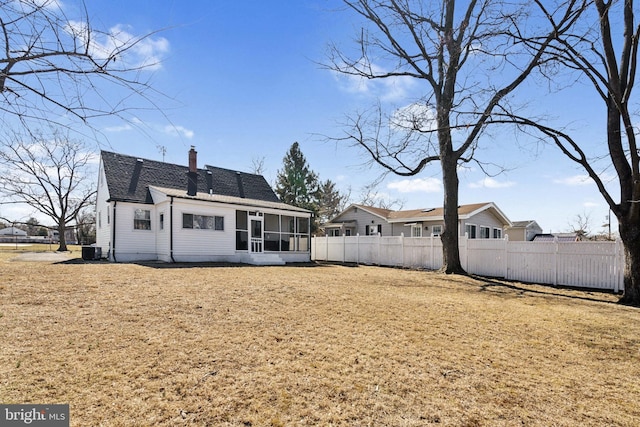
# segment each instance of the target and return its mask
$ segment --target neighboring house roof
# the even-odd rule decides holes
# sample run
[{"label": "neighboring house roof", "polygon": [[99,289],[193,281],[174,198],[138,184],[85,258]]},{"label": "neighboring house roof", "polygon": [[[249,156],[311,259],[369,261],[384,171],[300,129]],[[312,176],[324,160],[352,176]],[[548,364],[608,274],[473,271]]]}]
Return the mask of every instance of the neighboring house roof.
[{"label": "neighboring house roof", "polygon": [[534,226],[540,229],[542,228],[537,224],[538,223],[534,220],[527,220],[523,221],[513,221],[512,224],[511,228],[523,228],[534,227]]},{"label": "neighboring house roof", "polygon": [[13,227],[7,227],[3,229],[0,229],[0,235],[11,236],[27,236],[27,232],[23,230]]},{"label": "neighboring house roof", "polygon": [[574,233],[559,233],[553,234],[545,233],[543,234],[538,234],[534,237],[533,241],[538,242],[552,242],[557,240],[559,242],[575,242],[581,239]]},{"label": "neighboring house roof", "polygon": [[[417,221],[436,221],[444,219],[444,211],[443,207],[395,211],[356,204],[353,204],[329,222],[335,223],[339,221],[340,216],[353,207],[358,208],[378,216],[390,223],[408,222]],[[459,206],[458,211],[459,219],[467,219],[487,209],[493,208],[502,221],[506,224],[511,225],[511,222],[493,202],[487,202]]]},{"label": "neighboring house roof", "polygon": [[267,208],[271,208],[299,212],[306,212],[310,213],[311,211],[301,208],[279,202],[275,202],[230,196],[216,194],[198,193],[194,196],[187,195],[185,191],[181,189],[173,189],[154,186],[150,186],[149,188],[160,192],[168,196],[179,198],[216,202],[254,207]]},{"label": "neighboring house roof", "polygon": [[[110,200],[144,203],[151,203],[147,187],[154,186],[169,189],[181,190],[185,196],[188,184],[187,174],[190,168],[185,166],[134,157],[106,151],[102,151],[101,155],[110,195]],[[198,194],[211,194],[216,195],[281,203],[263,176],[206,165],[204,169],[197,169],[198,178],[197,189]]]}]

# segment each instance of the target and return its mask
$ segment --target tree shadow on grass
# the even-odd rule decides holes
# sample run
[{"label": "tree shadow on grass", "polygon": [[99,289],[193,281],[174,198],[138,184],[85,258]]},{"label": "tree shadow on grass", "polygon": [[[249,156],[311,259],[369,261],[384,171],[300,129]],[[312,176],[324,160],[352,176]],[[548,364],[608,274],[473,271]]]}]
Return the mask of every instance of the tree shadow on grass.
[{"label": "tree shadow on grass", "polygon": [[[479,285],[480,292],[486,292],[495,289],[503,289],[513,291],[516,295],[523,296],[530,294],[546,297],[563,298],[585,301],[613,304],[618,304],[618,301],[612,301],[600,298],[596,295],[615,295],[612,291],[601,289],[589,289],[565,286],[557,286],[532,283],[513,282],[504,280],[498,280],[476,275],[470,275],[468,276],[483,283]],[[563,293],[562,290],[567,291],[575,291],[575,293]]]}]

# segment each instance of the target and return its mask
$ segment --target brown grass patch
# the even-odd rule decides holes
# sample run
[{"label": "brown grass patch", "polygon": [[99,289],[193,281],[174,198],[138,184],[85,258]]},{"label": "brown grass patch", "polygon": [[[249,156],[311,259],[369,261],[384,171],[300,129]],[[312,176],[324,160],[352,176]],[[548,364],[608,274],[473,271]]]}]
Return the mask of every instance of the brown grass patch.
[{"label": "brown grass patch", "polygon": [[4,403],[70,403],[72,426],[226,425],[231,426],[350,425],[419,426],[551,426],[634,426],[640,424],[640,326],[638,310],[614,304],[615,295],[566,290],[386,268],[329,266],[305,267],[214,267],[164,268],[127,264],[89,263],[27,263],[11,261],[6,254],[0,256],[0,400]]}]

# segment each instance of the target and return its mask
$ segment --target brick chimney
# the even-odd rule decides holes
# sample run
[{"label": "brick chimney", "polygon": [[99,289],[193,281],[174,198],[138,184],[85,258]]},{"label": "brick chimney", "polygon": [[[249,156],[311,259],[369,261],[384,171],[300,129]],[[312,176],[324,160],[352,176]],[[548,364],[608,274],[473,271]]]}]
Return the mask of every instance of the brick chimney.
[{"label": "brick chimney", "polygon": [[197,183],[198,179],[197,166],[197,153],[194,146],[191,146],[189,153],[189,164],[188,181],[187,194],[190,196],[195,196],[197,192]]}]

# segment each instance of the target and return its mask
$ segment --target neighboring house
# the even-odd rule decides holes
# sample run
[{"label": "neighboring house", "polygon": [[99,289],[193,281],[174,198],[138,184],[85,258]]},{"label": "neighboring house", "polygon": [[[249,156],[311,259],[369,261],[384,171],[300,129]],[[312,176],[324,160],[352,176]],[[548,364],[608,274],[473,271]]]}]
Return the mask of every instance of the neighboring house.
[{"label": "neighboring house", "polygon": [[[424,237],[433,235],[437,236],[441,234],[444,226],[443,208],[434,208],[396,211],[361,205],[353,204],[324,225],[325,233],[330,236],[349,235],[369,235],[380,234],[384,236],[391,236]],[[509,220],[493,202],[458,206],[459,220],[459,236],[468,233],[469,238],[502,238],[504,228],[512,225]]]},{"label": "neighboring house", "polygon": [[189,152],[189,167],[102,151],[98,181],[96,215],[96,245],[109,260],[125,262],[155,260],[169,262],[237,262],[255,264],[283,264],[287,262],[310,262],[310,211],[281,203],[265,179],[261,176],[206,165],[201,169],[197,168],[197,153],[192,146]]},{"label": "neighboring house", "polygon": [[25,237],[27,236],[27,232],[23,230],[19,229],[15,227],[5,227],[7,228],[0,229],[0,236],[4,237],[13,236],[21,237]]},{"label": "neighboring house", "polygon": [[542,234],[543,230],[536,221],[532,220],[528,220],[526,221],[513,221],[512,226],[505,228],[505,233],[507,234],[510,241],[532,241],[536,235]]},{"label": "neighboring house", "polygon": [[577,242],[583,240],[575,233],[549,233],[547,234],[539,234],[534,237],[532,241],[539,242],[555,242],[553,241],[562,242]]}]

